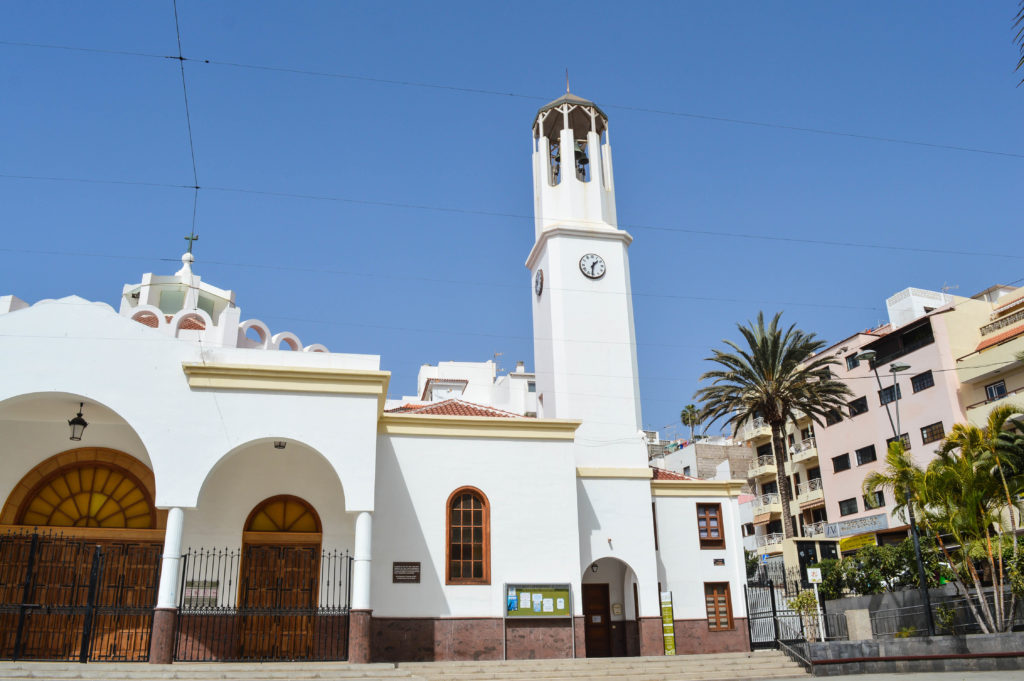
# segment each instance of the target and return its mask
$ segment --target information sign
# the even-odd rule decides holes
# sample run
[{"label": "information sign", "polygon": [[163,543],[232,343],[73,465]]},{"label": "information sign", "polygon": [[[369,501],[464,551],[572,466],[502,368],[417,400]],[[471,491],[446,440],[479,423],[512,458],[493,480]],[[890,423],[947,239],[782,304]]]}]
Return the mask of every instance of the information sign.
[{"label": "information sign", "polygon": [[821,568],[808,568],[807,571],[808,582],[812,584],[822,584],[822,575]]},{"label": "information sign", "polygon": [[571,617],[571,590],[569,585],[549,584],[545,585],[509,584],[506,587],[506,616],[510,618],[566,618]]},{"label": "information sign", "polygon": [[671,592],[661,592],[660,597],[664,644],[664,654],[667,656],[675,656],[674,620],[673,605]]},{"label": "information sign", "polygon": [[393,583],[420,583],[421,567],[421,562],[393,562]]}]

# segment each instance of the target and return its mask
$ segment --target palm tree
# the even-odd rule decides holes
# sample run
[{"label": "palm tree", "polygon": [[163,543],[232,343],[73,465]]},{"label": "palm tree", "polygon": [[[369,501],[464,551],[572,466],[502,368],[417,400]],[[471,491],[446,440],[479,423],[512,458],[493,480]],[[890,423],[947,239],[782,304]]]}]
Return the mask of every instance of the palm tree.
[{"label": "palm tree", "polygon": [[[1019,9],[1014,22],[1014,28],[1017,30],[1014,41],[1020,47],[1021,56],[1015,70],[1024,69],[1024,0],[1020,0]],[[1024,78],[1017,85],[1024,84]]]},{"label": "palm tree", "polygon": [[[700,380],[712,383],[698,390],[695,397],[704,403],[704,417],[712,423],[725,416],[726,424],[735,427],[760,415],[771,429],[779,492],[784,518],[789,515],[792,496],[785,468],[784,430],[787,422],[794,422],[801,413],[820,425],[826,414],[845,405],[845,398],[853,395],[847,386],[831,378],[828,366],[839,363],[834,356],[817,354],[827,343],[791,325],[785,330],[779,324],[781,312],[775,315],[766,328],[762,311],[756,321],[737,326],[746,343],[744,347],[727,340],[723,341],[731,351],[716,350],[707,360],[718,364],[720,368],[704,373]],[[784,539],[792,538],[794,534],[791,522],[782,522]]]},{"label": "palm tree", "polygon": [[889,490],[895,501],[894,514],[901,516],[905,510],[909,522],[916,522],[916,509],[920,509],[920,491],[923,486],[924,472],[906,452],[903,441],[890,442],[886,456],[886,465],[883,469],[869,473],[862,482],[862,490],[865,497],[870,498],[879,490]]},{"label": "palm tree", "polygon": [[680,413],[681,422],[690,428],[690,443],[694,442],[694,436],[695,428],[699,426],[702,422],[703,418],[701,411],[693,404],[687,404]]}]

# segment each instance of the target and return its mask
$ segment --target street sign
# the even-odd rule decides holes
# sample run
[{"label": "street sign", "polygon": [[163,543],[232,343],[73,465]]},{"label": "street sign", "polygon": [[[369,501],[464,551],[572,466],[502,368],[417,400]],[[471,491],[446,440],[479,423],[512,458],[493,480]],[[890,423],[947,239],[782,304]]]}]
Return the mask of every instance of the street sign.
[{"label": "street sign", "polygon": [[808,582],[812,584],[818,584],[822,583],[822,575],[821,568],[808,568],[807,571]]},{"label": "street sign", "polygon": [[762,554],[761,559],[761,563],[763,564],[767,564],[769,558],[769,554],[765,553],[767,554]]}]

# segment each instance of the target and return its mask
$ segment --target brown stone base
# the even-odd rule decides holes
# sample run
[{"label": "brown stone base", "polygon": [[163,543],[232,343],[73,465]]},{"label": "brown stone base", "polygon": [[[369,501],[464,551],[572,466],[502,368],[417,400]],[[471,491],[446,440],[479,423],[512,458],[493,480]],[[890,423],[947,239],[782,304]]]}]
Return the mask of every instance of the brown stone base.
[{"label": "brown stone base", "polygon": [[676,654],[681,655],[705,653],[740,652],[746,652],[750,650],[746,618],[736,618],[733,629],[726,631],[709,631],[707,620],[675,620],[674,624],[676,648]]},{"label": "brown stone base", "polygon": [[150,642],[150,649],[149,662],[155,664],[170,664],[173,659],[175,632],[177,617],[177,608],[154,608],[153,621]]},{"label": "brown stone base", "polygon": [[657,656],[664,655],[664,636],[661,618],[656,617],[642,617],[639,621],[639,650],[641,656]]},{"label": "brown stone base", "polygon": [[[373,660],[385,662],[420,661],[501,660],[504,652],[508,659],[539,659],[568,658],[572,656],[572,623],[567,620],[509,620],[503,637],[504,620],[500,618],[372,618]],[[583,618],[577,618],[577,657],[583,657]]]},{"label": "brown stone base", "polygon": [[351,610],[349,618],[349,627],[348,660],[352,663],[367,663],[371,661],[371,630],[373,625],[372,610]]}]

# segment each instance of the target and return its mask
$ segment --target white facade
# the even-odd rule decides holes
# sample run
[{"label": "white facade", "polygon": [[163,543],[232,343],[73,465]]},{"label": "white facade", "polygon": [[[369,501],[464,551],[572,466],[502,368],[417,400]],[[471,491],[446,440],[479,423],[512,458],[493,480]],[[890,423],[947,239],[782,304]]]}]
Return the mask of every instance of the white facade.
[{"label": "white facade", "polygon": [[[631,237],[617,228],[606,117],[593,104],[568,95],[541,110],[535,126],[536,243],[527,261],[534,305],[535,375],[522,364],[500,377],[493,362],[448,362],[422,366],[415,395],[387,402],[389,375],[376,355],[340,354],[242,316],[233,292],[212,286],[193,273],[191,252],[174,276],[145,275],[140,283],[124,286],[118,309],[72,297],[29,305],[11,296],[0,297],[0,458],[0,494],[6,501],[0,523],[11,529],[24,523],[25,510],[49,475],[80,465],[127,461],[152,497],[156,520],[131,536],[164,545],[158,604],[173,611],[179,599],[179,552],[198,547],[237,547],[269,538],[286,543],[284,528],[268,533],[250,522],[263,503],[276,498],[302,499],[318,523],[297,534],[320,549],[352,552],[350,646],[354,660],[546,654],[547,629],[525,630],[515,650],[495,646],[495,627],[504,627],[505,584],[560,583],[571,584],[578,637],[591,634],[582,597],[585,585],[608,584],[612,623],[627,641],[617,654],[661,654],[659,587],[675,594],[675,619],[696,630],[708,627],[703,584],[730,584],[735,627],[716,633],[712,649],[745,650],[742,554],[737,522],[739,482],[652,478],[641,421],[628,251]],[[485,504],[486,575],[469,584],[452,578],[451,498],[467,489]],[[697,532],[698,505],[721,505],[725,549],[701,550]],[[550,135],[556,133],[563,150],[591,150],[585,171],[551,174]],[[66,422],[80,406],[88,425],[80,442],[69,442]],[[418,583],[400,583],[392,578],[399,563],[418,564]],[[434,642],[432,652],[407,648],[410,626]],[[579,263],[592,254],[604,259],[600,275],[590,277]],[[128,527],[99,525],[90,536],[115,540]],[[653,510],[658,515],[660,544],[656,547]]]}]

